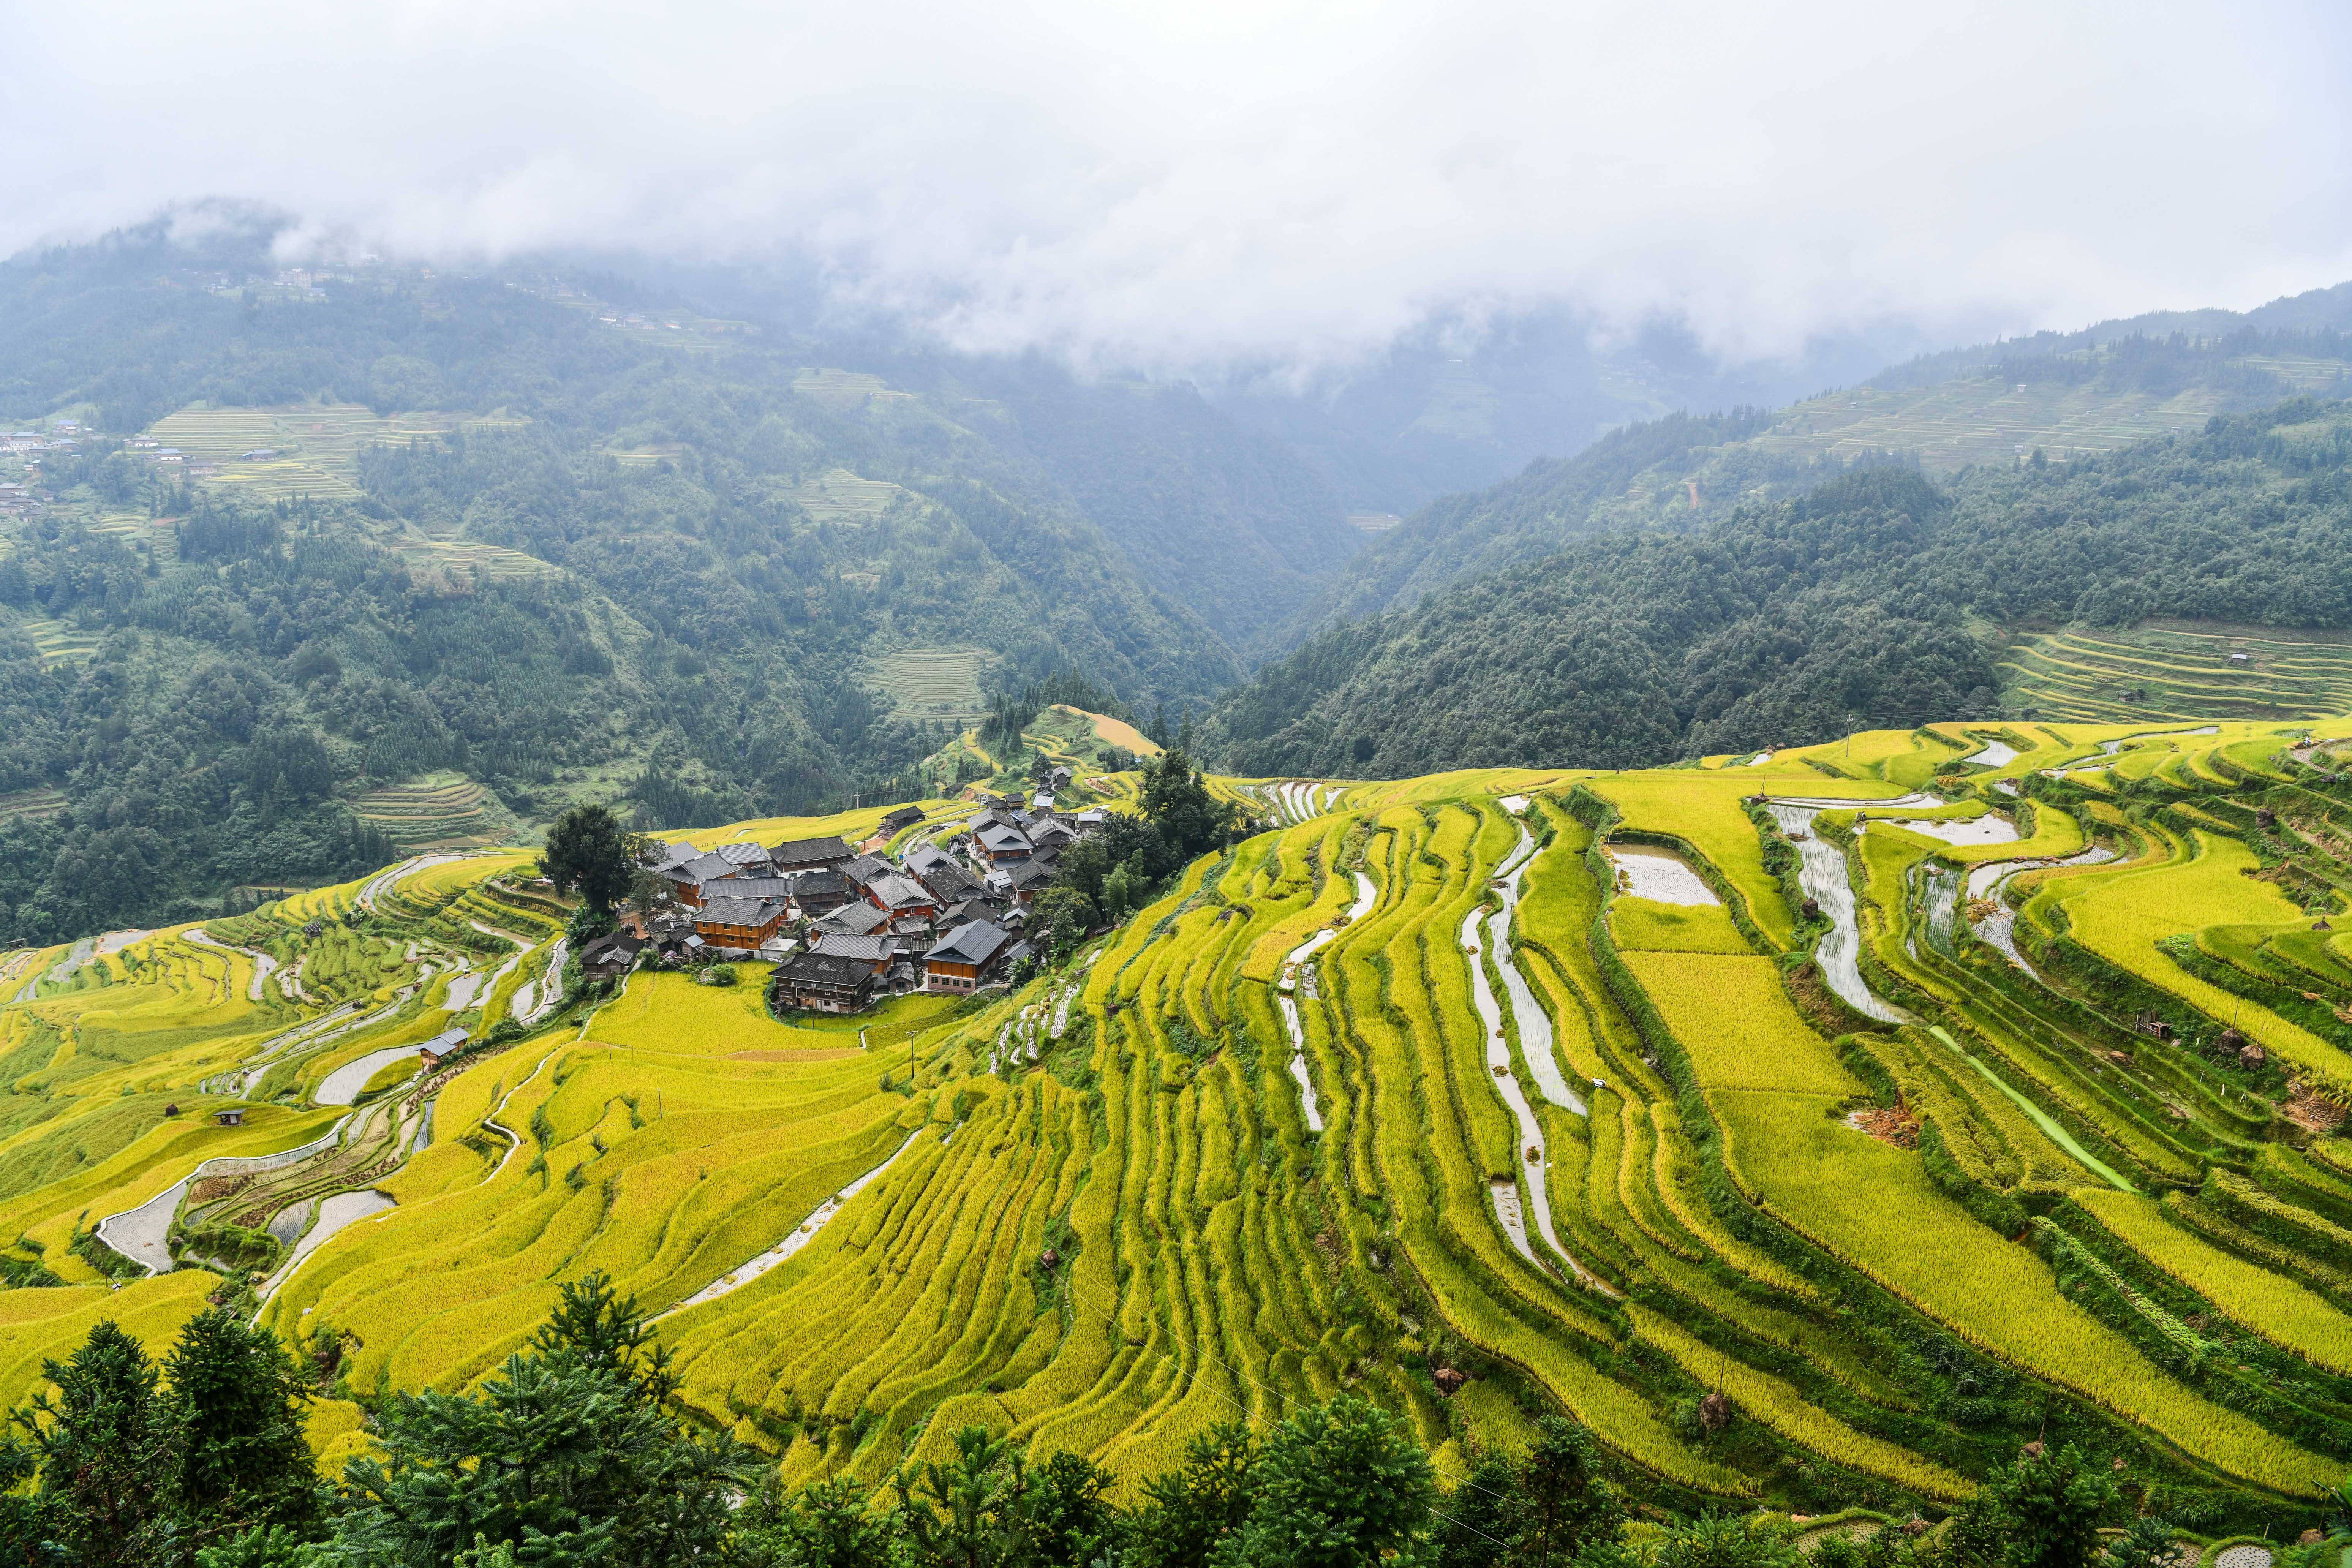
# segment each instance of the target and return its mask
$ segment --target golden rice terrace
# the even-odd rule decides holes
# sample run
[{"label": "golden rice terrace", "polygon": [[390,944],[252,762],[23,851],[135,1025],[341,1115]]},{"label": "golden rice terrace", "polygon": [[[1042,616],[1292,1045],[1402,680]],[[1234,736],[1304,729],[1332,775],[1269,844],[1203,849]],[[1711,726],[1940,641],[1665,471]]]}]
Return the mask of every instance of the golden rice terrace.
[{"label": "golden rice terrace", "polygon": [[[558,946],[565,914],[516,851],[445,851],[231,919],[13,956],[0,977],[0,1223],[17,1287],[0,1296],[0,1398],[20,1399],[101,1314],[158,1345],[215,1292],[310,1350],[340,1341],[342,1394],[466,1384],[493,1368],[545,1314],[562,1282],[603,1268],[656,1311],[694,1408],[772,1454],[787,1479],[882,1476],[977,1422],[1028,1448],[1090,1454],[1128,1481],[1171,1468],[1195,1433],[1350,1388],[1408,1419],[1450,1481],[1556,1410],[1586,1422],[1641,1496],[1672,1505],[1944,1510],[2032,1440],[2077,1443],[2147,1504],[2210,1540],[2305,1510],[2352,1462],[2352,968],[2350,723],[2205,709],[2166,721],[1875,732],[1811,749],[1643,773],[1471,772],[1401,782],[1218,781],[1278,826],[1192,866],[1139,913],[1009,992],[900,997],[851,1018],[772,1017],[753,963],[732,987],[640,969],[599,995]],[[2101,658],[2144,661],[2188,704],[2227,643],[2147,638],[2021,650],[2021,675],[2096,704]],[[449,784],[368,803],[374,817],[453,838],[482,802]],[[2296,709],[2330,703],[2331,651],[2284,642],[2255,650]],[[819,834],[875,837],[880,809],[692,835],[700,847]],[[372,1441],[358,1401],[321,1402],[312,1436],[334,1458]]]}]

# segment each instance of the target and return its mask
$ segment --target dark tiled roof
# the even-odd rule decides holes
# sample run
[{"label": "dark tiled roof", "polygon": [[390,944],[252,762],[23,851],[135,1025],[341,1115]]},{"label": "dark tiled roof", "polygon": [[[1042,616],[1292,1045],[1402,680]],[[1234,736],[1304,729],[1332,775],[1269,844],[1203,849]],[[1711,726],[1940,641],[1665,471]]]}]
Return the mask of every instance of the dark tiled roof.
[{"label": "dark tiled roof", "polygon": [[751,876],[728,879],[719,883],[710,885],[710,890],[714,895],[734,900],[751,899],[784,900],[795,892],[795,879],[771,876]]},{"label": "dark tiled roof", "polygon": [[887,908],[897,910],[917,905],[932,906],[938,901],[936,896],[920,883],[902,873],[889,872],[877,878],[868,885],[868,892]]},{"label": "dark tiled roof", "polygon": [[808,950],[826,956],[837,957],[874,963],[888,958],[897,947],[890,938],[879,935],[854,935],[839,933],[824,933],[813,938]]},{"label": "dark tiled roof", "polygon": [[853,854],[845,842],[836,836],[789,841],[773,846],[769,852],[772,861],[779,869],[819,866],[828,862],[845,860]]},{"label": "dark tiled roof", "polygon": [[731,864],[747,868],[755,868],[761,871],[768,869],[771,864],[770,851],[764,847],[751,843],[731,843],[718,847],[715,852]]},{"label": "dark tiled roof", "polygon": [[709,900],[698,913],[698,924],[726,925],[751,928],[764,926],[782,913],[781,906],[770,900],[741,900],[728,898],[717,898]]},{"label": "dark tiled roof", "polygon": [[583,964],[599,962],[607,956],[627,959],[634,957],[646,943],[643,940],[625,931],[613,932],[593,941],[582,950],[580,956]]},{"label": "dark tiled roof", "polygon": [[650,847],[644,858],[645,863],[657,870],[665,869],[686,863],[703,853],[689,844],[681,842],[657,842]]},{"label": "dark tiled roof", "polygon": [[929,870],[940,865],[954,866],[955,862],[953,858],[933,844],[924,843],[911,847],[903,858],[903,864],[909,872],[919,877],[927,875]]},{"label": "dark tiled roof", "polygon": [[1015,890],[1025,890],[1042,888],[1052,880],[1055,872],[1052,865],[1045,861],[1034,858],[1006,868],[1005,874],[1010,884]]},{"label": "dark tiled roof", "polygon": [[961,865],[950,860],[935,868],[928,868],[919,875],[922,882],[939,900],[952,902],[968,896],[981,886]]},{"label": "dark tiled roof", "polygon": [[803,951],[789,957],[772,972],[773,981],[851,986],[874,977],[871,963],[858,963],[837,955]]},{"label": "dark tiled roof", "polygon": [[734,876],[740,868],[717,853],[700,855],[672,868],[668,873],[673,879],[700,884]]},{"label": "dark tiled roof", "polygon": [[993,959],[1011,939],[1005,931],[986,921],[973,921],[957,927],[930,949],[927,956],[933,961],[954,962],[982,965]]},{"label": "dark tiled roof", "polygon": [[875,906],[863,900],[855,900],[815,919],[812,923],[812,930],[819,933],[867,934],[887,923],[889,917]]}]

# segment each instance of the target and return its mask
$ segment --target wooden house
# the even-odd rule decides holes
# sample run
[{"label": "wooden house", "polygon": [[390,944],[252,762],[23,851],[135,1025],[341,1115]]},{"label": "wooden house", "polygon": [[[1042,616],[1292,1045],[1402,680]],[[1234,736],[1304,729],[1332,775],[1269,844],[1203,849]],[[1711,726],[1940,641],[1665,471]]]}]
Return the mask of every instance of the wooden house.
[{"label": "wooden house", "polygon": [[718,895],[697,909],[694,931],[708,946],[725,952],[751,953],[771,940],[782,927],[789,911],[784,901],[771,900],[739,900]]},{"label": "wooden house", "polygon": [[919,881],[901,872],[890,871],[875,878],[865,886],[866,900],[894,920],[917,917],[928,920],[936,915],[941,906],[941,900]]},{"label": "wooden house", "polygon": [[970,993],[990,979],[1013,940],[999,927],[985,921],[973,921],[959,926],[933,945],[923,957],[924,989],[930,992]]},{"label": "wooden house", "polygon": [[769,983],[772,1005],[847,1014],[860,1010],[871,1003],[880,973],[873,964],[845,957],[803,951],[789,957],[773,970]]},{"label": "wooden house", "polygon": [[854,852],[843,839],[835,836],[788,841],[770,847],[768,852],[770,862],[776,873],[786,875],[803,872],[836,869],[854,858]]}]

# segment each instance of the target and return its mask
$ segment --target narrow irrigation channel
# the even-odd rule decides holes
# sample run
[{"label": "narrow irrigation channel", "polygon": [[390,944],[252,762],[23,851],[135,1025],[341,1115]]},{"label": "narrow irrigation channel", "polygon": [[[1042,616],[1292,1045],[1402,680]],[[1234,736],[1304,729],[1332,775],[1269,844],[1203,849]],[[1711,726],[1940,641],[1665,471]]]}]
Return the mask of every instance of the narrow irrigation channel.
[{"label": "narrow irrigation channel", "polygon": [[[1524,1183],[1498,1176],[1490,1180],[1490,1194],[1497,1219],[1519,1253],[1532,1264],[1544,1267],[1530,1239],[1525,1217],[1531,1213],[1541,1242],[1585,1284],[1605,1289],[1560,1242],[1554,1226],[1548,1190],[1549,1148],[1538,1117],[1512,1069],[1511,1052],[1501,1007],[1481,960],[1479,930],[1488,912],[1475,907],[1465,918],[1457,937],[1471,977],[1473,1004],[1485,1035],[1485,1057],[1496,1092],[1515,1117],[1523,1159]],[[1515,910],[1517,879],[1537,847],[1522,826],[1518,842],[1496,879],[1511,895],[1503,908],[1490,918],[1506,927]],[[1521,1037],[1534,1072],[1534,1047],[1524,1029]],[[1569,1095],[1569,1108],[1584,1114],[1586,1106]]]},{"label": "narrow irrigation channel", "polygon": [[[1294,1047],[1288,1068],[1301,1091],[1304,1118],[1310,1131],[1321,1132],[1325,1126],[1307,1065],[1306,1036],[1295,995],[1301,991],[1311,999],[1319,997],[1318,978],[1311,963],[1314,954],[1339,936],[1339,926],[1324,927],[1286,956],[1276,998]],[[1377,900],[1377,888],[1367,873],[1353,872],[1359,897],[1345,916],[1348,924],[1362,920]]]},{"label": "narrow irrigation channel", "polygon": [[1823,810],[1837,809],[1935,806],[1945,804],[1934,796],[1913,794],[1880,800],[1766,797],[1767,808],[1800,853],[1800,881],[1804,892],[1832,921],[1832,928],[1816,945],[1814,957],[1835,994],[1866,1016],[1894,1024],[1915,1022],[1909,1014],[1881,998],[1869,989],[1859,971],[1860,939],[1855,903],[1843,850],[1834,843],[1824,842],[1814,829],[1815,820]]}]

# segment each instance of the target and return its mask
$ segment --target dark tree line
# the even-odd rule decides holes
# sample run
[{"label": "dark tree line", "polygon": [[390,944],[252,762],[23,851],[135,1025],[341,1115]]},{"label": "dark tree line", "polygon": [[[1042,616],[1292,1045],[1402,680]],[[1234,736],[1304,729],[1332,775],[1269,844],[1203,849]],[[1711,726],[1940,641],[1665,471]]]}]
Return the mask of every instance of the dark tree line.
[{"label": "dark tree line", "polygon": [[[694,1420],[678,1400],[679,1377],[634,1302],[595,1275],[562,1287],[561,1303],[527,1344],[473,1390],[367,1395],[369,1448],[332,1479],[319,1474],[303,1433],[307,1403],[335,1382],[344,1346],[331,1331],[316,1334],[299,1361],[270,1333],[216,1309],[193,1319],[160,1363],[110,1321],[45,1374],[54,1388],[15,1415],[16,1434],[0,1447],[0,1563],[42,1568],[1806,1568],[1790,1531],[1757,1517],[1706,1513],[1636,1541],[1607,1458],[1586,1430],[1559,1415],[1538,1415],[1524,1455],[1484,1454],[1467,1477],[1441,1477],[1405,1424],[1358,1394],[1295,1408],[1268,1430],[1229,1421],[1193,1436],[1175,1469],[1146,1478],[1130,1505],[1100,1467],[1066,1451],[1037,1463],[985,1427],[968,1426],[871,1489],[838,1477],[786,1494],[770,1459]],[[2045,1456],[2037,1444],[1934,1531],[1916,1520],[1816,1546],[1812,1568],[2162,1568],[2175,1547],[2160,1519],[2129,1517],[2114,1478],[2070,1448]]]},{"label": "dark tree line", "polygon": [[2315,629],[2352,627],[2352,416],[2341,405],[2300,400],[2089,461],[1969,469],[1944,487],[1899,466],[1851,472],[1789,502],[1748,507],[1692,532],[1644,531],[1592,538],[1536,562],[1463,584],[1405,609],[1329,628],[1223,700],[1202,730],[1202,752],[1234,773],[1391,777],[1451,767],[1502,764],[1628,767],[1767,745],[1810,743],[1855,730],[1998,714],[1997,647],[1973,634],[1970,623],[2128,625],[2147,617],[2197,618]]}]

